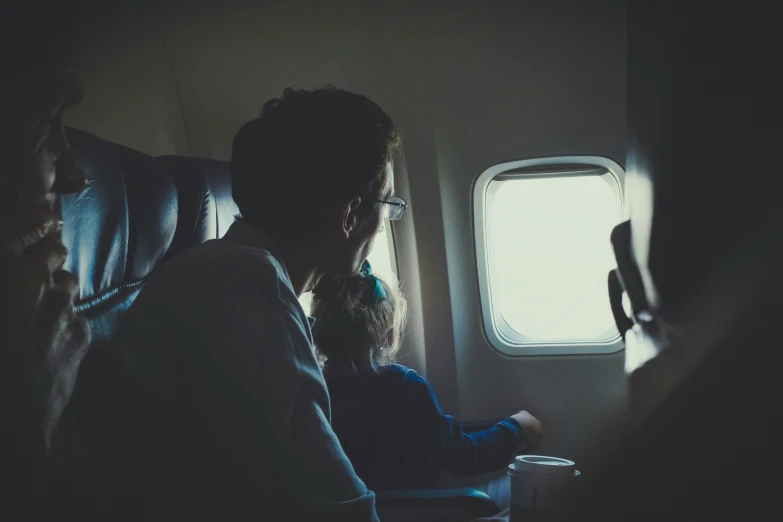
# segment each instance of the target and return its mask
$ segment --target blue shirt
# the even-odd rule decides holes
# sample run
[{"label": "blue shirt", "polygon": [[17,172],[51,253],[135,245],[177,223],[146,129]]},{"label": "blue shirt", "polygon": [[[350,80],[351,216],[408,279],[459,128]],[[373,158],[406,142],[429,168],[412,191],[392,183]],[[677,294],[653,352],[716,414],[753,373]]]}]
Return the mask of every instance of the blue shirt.
[{"label": "blue shirt", "polygon": [[91,435],[92,456],[112,493],[115,512],[111,520],[308,520],[377,521],[373,495],[355,473],[330,426],[330,405],[326,386],[313,352],[310,325],[300,305],[283,262],[268,236],[250,225],[240,222],[233,224],[223,239],[209,241],[170,260],[154,273],[127,314],[102,366],[104,377],[100,394],[106,408],[103,431]]},{"label": "blue shirt", "polygon": [[510,462],[516,450],[525,439],[522,427],[510,417],[491,428],[467,435],[456,418],[443,413],[438,403],[433,389],[425,379],[412,370],[400,365],[381,366],[377,374],[370,373],[363,375],[346,372],[327,363],[324,373],[331,398],[333,415],[332,426],[358,475],[374,490],[437,487],[441,469],[458,476],[471,476],[504,468]]}]

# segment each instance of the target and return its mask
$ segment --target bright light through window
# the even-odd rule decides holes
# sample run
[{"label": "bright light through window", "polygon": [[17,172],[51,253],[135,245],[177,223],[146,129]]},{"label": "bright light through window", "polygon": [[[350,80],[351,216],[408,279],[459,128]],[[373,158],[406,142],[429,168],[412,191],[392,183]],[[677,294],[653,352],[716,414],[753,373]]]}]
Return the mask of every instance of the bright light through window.
[{"label": "bright light through window", "polygon": [[607,275],[616,265],[610,243],[610,230],[622,220],[622,208],[617,190],[610,185],[615,180],[609,174],[602,176],[519,178],[490,182],[487,193],[495,195],[487,203],[488,246],[491,250],[490,284],[500,313],[509,327],[530,341],[552,341],[563,340],[604,341],[616,336],[607,292]]},{"label": "bright light through window", "polygon": [[[391,226],[388,220],[385,220],[383,229],[379,234],[376,239],[372,250],[368,257],[368,260],[372,266],[373,274],[392,285],[397,280],[394,268],[396,264],[393,254],[393,242]],[[310,292],[303,294],[300,298],[300,302],[305,312],[309,314],[312,297]]]},{"label": "bright light through window", "polygon": [[373,249],[369,255],[368,260],[372,266],[373,274],[380,278],[391,285],[397,280],[393,266],[396,265],[393,253],[393,240],[390,222],[385,220],[384,228],[376,239]]}]

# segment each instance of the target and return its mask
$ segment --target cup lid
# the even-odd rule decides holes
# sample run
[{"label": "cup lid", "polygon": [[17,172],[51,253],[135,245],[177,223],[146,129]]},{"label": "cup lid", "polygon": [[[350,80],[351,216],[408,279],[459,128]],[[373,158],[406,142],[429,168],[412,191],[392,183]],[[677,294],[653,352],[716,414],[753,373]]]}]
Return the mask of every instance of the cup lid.
[{"label": "cup lid", "polygon": [[514,463],[509,466],[509,470],[517,472],[528,472],[557,475],[573,475],[575,472],[575,463],[569,460],[555,457],[532,455],[520,455],[515,458]]}]

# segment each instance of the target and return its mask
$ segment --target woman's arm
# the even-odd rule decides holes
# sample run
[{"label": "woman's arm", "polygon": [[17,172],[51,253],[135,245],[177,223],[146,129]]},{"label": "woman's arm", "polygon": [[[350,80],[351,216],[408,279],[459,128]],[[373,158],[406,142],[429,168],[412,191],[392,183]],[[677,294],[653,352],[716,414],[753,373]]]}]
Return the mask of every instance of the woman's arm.
[{"label": "woman's arm", "polygon": [[470,434],[465,433],[460,423],[454,417],[444,414],[439,406],[433,389],[422,377],[413,372],[408,372],[403,388],[407,396],[412,425],[418,429],[433,461],[444,470],[458,476],[472,476],[501,469],[507,465],[520,446],[526,446],[525,433],[519,423],[511,417],[505,419],[491,428]]}]

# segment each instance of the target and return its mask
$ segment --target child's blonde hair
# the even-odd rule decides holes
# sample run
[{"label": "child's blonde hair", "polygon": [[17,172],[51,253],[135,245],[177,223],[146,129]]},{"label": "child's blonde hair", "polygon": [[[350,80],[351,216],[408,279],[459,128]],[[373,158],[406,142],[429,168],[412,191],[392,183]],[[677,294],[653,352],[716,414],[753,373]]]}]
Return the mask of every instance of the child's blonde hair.
[{"label": "child's blonde hair", "polygon": [[[317,351],[330,365],[341,367],[347,371],[359,373],[375,372],[380,365],[393,363],[399,349],[404,327],[407,319],[407,303],[400,291],[398,284],[390,285],[375,276],[358,275],[350,277],[337,279],[325,275],[313,291],[311,314],[315,319],[312,332]],[[374,292],[366,286],[379,284],[383,292]],[[367,299],[368,295],[375,295],[376,299]],[[383,294],[383,298],[378,298],[378,293]]]}]

